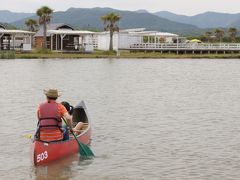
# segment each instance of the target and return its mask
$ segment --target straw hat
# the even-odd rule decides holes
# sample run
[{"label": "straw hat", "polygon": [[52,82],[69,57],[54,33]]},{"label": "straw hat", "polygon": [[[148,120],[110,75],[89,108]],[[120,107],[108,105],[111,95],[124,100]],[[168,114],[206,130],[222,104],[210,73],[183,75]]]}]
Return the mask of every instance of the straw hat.
[{"label": "straw hat", "polygon": [[60,96],[60,94],[59,94],[57,89],[47,89],[49,90],[44,90],[44,94],[48,97],[51,98],[56,98]]}]

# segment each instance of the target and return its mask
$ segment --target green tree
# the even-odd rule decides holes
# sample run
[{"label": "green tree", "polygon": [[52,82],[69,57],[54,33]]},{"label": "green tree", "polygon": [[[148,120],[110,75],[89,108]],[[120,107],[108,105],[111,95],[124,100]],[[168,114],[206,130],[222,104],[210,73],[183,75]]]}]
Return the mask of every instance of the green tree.
[{"label": "green tree", "polygon": [[233,27],[231,27],[228,29],[228,33],[231,40],[231,42],[236,42],[237,29]]},{"label": "green tree", "polygon": [[206,39],[209,44],[212,34],[212,32],[208,31],[206,32],[205,32],[204,36]]},{"label": "green tree", "polygon": [[[36,20],[32,19],[29,19],[25,21],[25,25],[27,26],[29,31],[35,32],[37,30],[38,26],[38,24]],[[33,45],[33,35],[31,35],[31,45]]]},{"label": "green tree", "polygon": [[225,33],[224,30],[220,29],[216,29],[215,31],[215,35],[217,39],[218,40],[220,41],[218,42],[222,42],[222,38],[223,38]]},{"label": "green tree", "polygon": [[46,6],[45,6],[41,7],[41,8],[36,11],[38,12],[36,12],[39,17],[39,24],[43,26],[43,48],[47,48],[47,24],[49,24],[51,20],[51,15],[53,12],[54,11],[50,8]]},{"label": "green tree", "polygon": [[105,27],[104,30],[106,31],[110,31],[110,41],[109,50],[112,51],[113,51],[113,35],[115,31],[119,32],[119,28],[117,24],[117,22],[122,18],[117,14],[113,13],[109,13],[101,17],[101,19],[104,23]]},{"label": "green tree", "polygon": [[25,21],[25,25],[27,26],[29,31],[35,32],[38,27],[38,24],[36,20],[32,19],[29,19]]}]

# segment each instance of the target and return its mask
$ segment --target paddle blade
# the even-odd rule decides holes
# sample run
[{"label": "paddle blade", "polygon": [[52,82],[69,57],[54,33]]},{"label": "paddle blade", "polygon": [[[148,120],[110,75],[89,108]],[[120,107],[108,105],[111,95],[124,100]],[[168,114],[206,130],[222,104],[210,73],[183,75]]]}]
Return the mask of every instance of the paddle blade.
[{"label": "paddle blade", "polygon": [[90,158],[94,157],[94,154],[90,148],[86,145],[80,142],[78,143],[79,145],[79,152],[81,156],[86,158]]},{"label": "paddle blade", "polygon": [[27,138],[32,139],[33,135],[31,134],[27,134],[23,136],[23,137]]},{"label": "paddle blade", "polygon": [[[89,158],[93,158],[94,156],[94,155],[90,148],[86,145],[80,142],[75,134],[72,130],[71,128],[70,131],[74,137],[74,138],[77,142],[79,146],[79,154],[83,157],[89,159]],[[63,117],[62,119],[68,127],[69,127],[68,123],[66,121]]]}]

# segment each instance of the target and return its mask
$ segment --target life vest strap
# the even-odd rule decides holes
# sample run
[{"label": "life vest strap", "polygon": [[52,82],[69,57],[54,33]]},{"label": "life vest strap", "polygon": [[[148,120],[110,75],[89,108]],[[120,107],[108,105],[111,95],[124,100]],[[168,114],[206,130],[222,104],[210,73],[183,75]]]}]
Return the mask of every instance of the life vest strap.
[{"label": "life vest strap", "polygon": [[61,128],[61,126],[57,125],[39,125],[39,128],[46,127],[57,127]]},{"label": "life vest strap", "polygon": [[43,118],[39,118],[39,121],[49,119],[56,120],[57,122],[61,122],[61,119],[59,119],[55,117],[47,117]]}]

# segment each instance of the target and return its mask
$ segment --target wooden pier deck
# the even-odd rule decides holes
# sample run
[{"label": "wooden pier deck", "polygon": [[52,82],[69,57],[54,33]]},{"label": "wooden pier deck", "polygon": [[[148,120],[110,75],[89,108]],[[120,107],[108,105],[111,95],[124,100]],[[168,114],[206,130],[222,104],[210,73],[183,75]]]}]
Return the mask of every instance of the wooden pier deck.
[{"label": "wooden pier deck", "polygon": [[149,51],[153,52],[170,53],[177,53],[185,54],[190,53],[194,54],[196,53],[200,54],[207,53],[234,53],[240,53],[240,43],[213,43],[215,44],[209,43],[142,43],[138,44],[133,44],[131,45],[127,48],[123,48],[119,47],[120,50],[138,51],[142,51],[146,52]]}]

